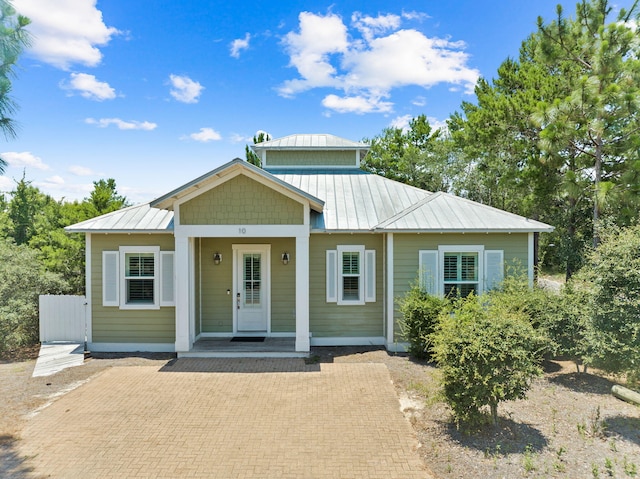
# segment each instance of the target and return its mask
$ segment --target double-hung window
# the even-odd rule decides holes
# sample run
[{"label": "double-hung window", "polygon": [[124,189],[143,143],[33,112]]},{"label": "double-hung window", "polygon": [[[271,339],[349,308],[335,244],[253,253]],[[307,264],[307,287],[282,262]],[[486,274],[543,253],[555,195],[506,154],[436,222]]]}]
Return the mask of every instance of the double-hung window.
[{"label": "double-hung window", "polygon": [[367,302],[375,302],[376,287],[375,282],[375,250],[365,250],[364,245],[338,245],[336,250],[327,250],[327,302],[334,302],[340,305],[363,305]]},{"label": "double-hung window", "polygon": [[174,289],[174,251],[160,251],[159,246],[121,246],[118,251],[103,251],[103,306],[115,306],[121,309],[157,309],[163,306],[175,306]]},{"label": "double-hung window", "polygon": [[478,272],[479,265],[478,260],[478,253],[474,252],[463,253],[445,252],[443,258],[443,266],[444,264],[443,277],[444,295],[454,297],[458,296],[465,297],[472,293],[478,294],[479,279]]},{"label": "double-hung window", "polygon": [[472,293],[481,294],[485,291],[498,287],[502,281],[504,272],[503,250],[485,250],[483,245],[440,245],[437,250],[420,250],[419,255],[420,282],[423,289],[430,294],[442,296],[456,296],[465,297]]},{"label": "double-hung window", "polygon": [[156,256],[153,252],[128,252],[124,254],[124,261],[125,273],[124,277],[125,285],[125,304],[130,305],[154,305],[157,296],[156,291],[157,277]]}]

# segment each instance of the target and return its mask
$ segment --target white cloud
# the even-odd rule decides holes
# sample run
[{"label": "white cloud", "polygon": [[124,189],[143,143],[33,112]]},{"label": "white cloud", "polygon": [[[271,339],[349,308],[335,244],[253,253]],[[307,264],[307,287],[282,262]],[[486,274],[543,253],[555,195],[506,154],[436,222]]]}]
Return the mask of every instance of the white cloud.
[{"label": "white cloud", "polygon": [[119,130],[144,130],[149,131],[153,130],[157,127],[156,123],[145,121],[142,122],[133,120],[128,122],[118,118],[101,118],[103,119],[85,118],[85,123],[98,126],[98,127],[105,128],[111,125],[115,125]]},{"label": "white cloud", "polygon": [[429,37],[416,29],[399,29],[403,19],[419,19],[424,17],[415,12],[392,15],[365,16],[358,12],[352,15],[352,28],[361,34],[362,38],[349,32],[341,17],[330,13],[324,16],[303,11],[299,16],[299,28],[297,32],[289,32],[283,39],[284,47],[290,58],[290,66],[296,67],[299,77],[285,81],[277,90],[281,96],[292,97],[301,92],[315,88],[332,88],[342,91],[344,95],[330,94],[324,98],[323,105],[336,111],[362,113],[392,111],[393,102],[379,100],[389,98],[393,89],[408,86],[420,86],[426,89],[441,83],[462,86],[468,94],[473,92],[473,88],[479,76],[479,71],[468,66],[469,55],[464,52],[465,42]]},{"label": "white cloud", "polygon": [[200,128],[199,132],[193,133],[185,137],[182,137],[182,139],[191,139],[200,142],[206,143],[212,141],[217,141],[223,139],[219,132],[216,131],[211,128]]},{"label": "white cloud", "polygon": [[390,126],[392,128],[400,129],[406,132],[407,131],[409,130],[409,123],[413,118],[413,116],[409,114],[397,117],[391,121]]},{"label": "white cloud", "polygon": [[106,26],[103,20],[101,11],[96,8],[96,0],[66,0],[62,1],[40,0],[16,0],[12,3],[19,13],[30,18],[32,23],[29,27],[32,37],[32,45],[29,50],[32,55],[40,60],[59,68],[67,70],[72,64],[82,64],[88,66],[96,66],[101,62],[102,54],[98,47],[106,45],[114,35],[120,33],[116,28]]},{"label": "white cloud", "polygon": [[95,76],[83,73],[71,73],[69,82],[60,84],[62,88],[68,90],[76,90],[82,97],[93,100],[100,101],[112,99],[116,98],[116,92],[108,83],[104,82],[98,81]]},{"label": "white cloud", "polygon": [[95,174],[95,172],[89,168],[83,166],[77,165],[73,165],[68,168],[69,172],[77,176],[91,176]]},{"label": "white cloud", "polygon": [[390,112],[392,109],[392,103],[383,101],[378,97],[354,96],[350,96],[340,97],[334,94],[329,94],[322,101],[322,105],[326,108],[333,110],[339,113],[355,113],[360,114],[378,112]]},{"label": "white cloud", "polygon": [[170,91],[171,96],[177,100],[184,103],[198,103],[198,98],[204,88],[199,82],[194,81],[188,77],[171,74],[170,77],[170,81],[172,88]]},{"label": "white cloud", "polygon": [[233,133],[230,137],[230,141],[233,143],[249,143],[253,141],[252,137],[248,137],[237,133]]},{"label": "white cloud", "polygon": [[411,102],[413,105],[421,107],[426,105],[427,101],[425,97],[423,96],[418,96]]},{"label": "white cloud", "polygon": [[12,191],[15,185],[14,181],[8,177],[4,176],[0,176],[0,193]]},{"label": "white cloud", "polygon": [[[408,115],[399,116],[392,120],[389,126],[393,128],[398,128],[406,132],[410,129],[410,121],[414,119],[414,115],[406,114]],[[432,132],[438,129],[445,131],[447,131],[447,125],[446,121],[441,121],[434,117],[427,117],[430,127],[431,125]]]},{"label": "white cloud", "polygon": [[399,16],[391,14],[387,15],[379,15],[378,17],[364,16],[359,12],[355,12],[352,16],[352,25],[361,32],[366,41],[371,41],[374,37],[385,33],[390,30],[395,30],[400,27],[401,19]]},{"label": "white cloud", "polygon": [[339,16],[332,14],[325,16],[316,15],[308,12],[300,12],[299,17],[299,33],[290,32],[282,39],[286,50],[290,57],[290,65],[297,69],[302,78],[286,81],[279,91],[282,96],[289,97],[297,93],[311,88],[327,86],[338,86],[339,82],[335,78],[336,70],[329,60],[329,54],[345,53],[348,48],[347,29]]},{"label": "white cloud", "polygon": [[230,47],[230,55],[235,58],[239,58],[241,50],[247,50],[249,47],[249,43],[252,36],[247,32],[244,39],[236,39],[231,42]]},{"label": "white cloud", "polygon": [[54,176],[47,178],[42,182],[44,183],[54,185],[64,185],[65,181],[62,177],[58,175],[54,175]]},{"label": "white cloud", "polygon": [[22,168],[29,167],[41,170],[50,170],[49,166],[43,163],[42,159],[29,152],[4,152],[0,154],[0,158],[4,159],[10,167]]}]

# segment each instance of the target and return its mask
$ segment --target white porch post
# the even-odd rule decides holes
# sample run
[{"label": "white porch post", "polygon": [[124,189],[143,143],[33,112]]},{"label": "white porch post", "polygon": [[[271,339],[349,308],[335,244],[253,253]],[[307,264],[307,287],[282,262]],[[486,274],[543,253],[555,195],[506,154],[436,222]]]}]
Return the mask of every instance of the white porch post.
[{"label": "white porch post", "polygon": [[189,272],[190,257],[189,250],[189,237],[175,237],[175,282],[176,298],[175,313],[176,317],[175,322],[176,331],[175,336],[175,348],[176,352],[184,352],[189,351],[191,346],[189,321],[190,317],[189,310],[189,283],[190,285]]},{"label": "white porch post", "polygon": [[395,351],[394,332],[394,250],[394,240],[393,233],[387,233],[386,238],[386,291],[387,297],[386,297],[387,339],[386,349]]},{"label": "white porch post", "polygon": [[295,261],[296,269],[296,333],[295,350],[298,352],[306,352],[310,351],[309,327],[309,234],[301,236],[296,236],[296,257]]},{"label": "white porch post", "polygon": [[528,235],[528,281],[531,288],[534,286],[534,260],[535,262],[534,253],[534,233],[530,232]]}]

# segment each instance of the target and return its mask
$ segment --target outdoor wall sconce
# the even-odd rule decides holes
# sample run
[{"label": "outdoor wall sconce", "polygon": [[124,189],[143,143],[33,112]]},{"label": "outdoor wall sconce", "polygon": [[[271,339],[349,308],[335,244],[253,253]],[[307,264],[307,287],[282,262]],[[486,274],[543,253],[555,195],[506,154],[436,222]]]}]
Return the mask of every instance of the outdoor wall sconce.
[{"label": "outdoor wall sconce", "polygon": [[215,265],[219,265],[222,261],[222,254],[216,252],[213,256],[213,261]]},{"label": "outdoor wall sconce", "polygon": [[281,257],[282,258],[282,262],[285,266],[286,265],[288,264],[290,260],[290,256],[288,252],[284,252]]}]

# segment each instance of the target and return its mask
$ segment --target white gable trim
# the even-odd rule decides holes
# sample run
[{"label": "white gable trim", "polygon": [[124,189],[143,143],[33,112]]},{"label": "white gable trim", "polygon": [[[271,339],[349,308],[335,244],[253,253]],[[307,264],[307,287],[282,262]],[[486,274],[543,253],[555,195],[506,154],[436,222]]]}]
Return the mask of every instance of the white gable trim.
[{"label": "white gable trim", "polygon": [[195,198],[241,175],[243,175],[301,204],[311,204],[310,200],[273,180],[257,173],[239,164],[230,167],[230,170],[220,172],[209,179],[203,180],[205,184],[177,199],[173,203],[174,210],[178,206]]}]

